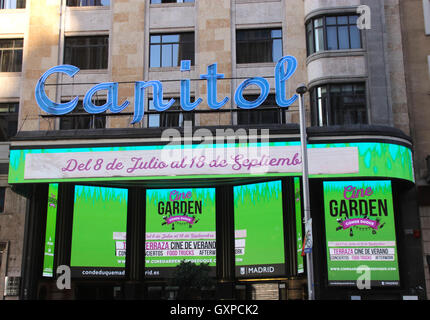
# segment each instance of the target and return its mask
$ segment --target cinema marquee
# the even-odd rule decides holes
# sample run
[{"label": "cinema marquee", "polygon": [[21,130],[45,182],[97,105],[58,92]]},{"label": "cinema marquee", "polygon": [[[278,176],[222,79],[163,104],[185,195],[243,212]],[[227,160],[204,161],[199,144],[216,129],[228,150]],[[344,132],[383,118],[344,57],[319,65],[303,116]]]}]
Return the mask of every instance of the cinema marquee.
[{"label": "cinema marquee", "polygon": [[[104,129],[82,132],[21,132],[11,143],[8,183],[19,193],[28,197],[25,256],[28,260],[23,269],[23,289],[28,297],[37,297],[41,290],[55,290],[56,270],[59,265],[71,266],[73,293],[88,288],[119,288],[126,298],[150,297],[154,290],[175,291],[169,284],[179,263],[185,261],[208,264],[216,284],[210,293],[220,299],[239,299],[255,284],[276,284],[281,296],[298,283],[306,282],[305,263],[303,256],[303,206],[301,184],[302,161],[298,124],[268,125],[269,133],[267,141],[260,135],[253,142],[247,135],[253,127],[232,126],[233,140],[204,142],[186,136],[186,130],[182,128],[176,144],[161,139],[162,131],[157,128]],[[417,210],[411,139],[396,128],[370,126],[308,129],[308,146],[311,205],[313,224],[316,298],[348,298],[352,295],[381,295],[398,298],[410,287],[407,262],[415,257],[408,247],[413,240],[404,236],[412,210]],[[131,104],[118,98],[119,83],[99,83],[86,93],[83,105],[86,112],[96,114],[107,111],[118,114]],[[40,78],[35,89],[36,101],[43,112],[58,116],[71,112],[77,106],[78,96],[65,103],[52,102],[45,93],[45,82],[53,73],[64,73],[72,78],[80,70],[74,66],[62,65],[50,69]],[[238,86],[233,98],[239,109],[254,109],[263,103],[270,91],[269,82],[260,76],[245,80]],[[152,87],[155,110],[165,112],[175,101],[163,102],[163,84],[158,81],[137,81],[135,85],[133,123],[143,120],[146,90]],[[287,56],[278,61],[274,71],[276,102],[280,108],[288,108],[298,97],[286,95],[286,83],[298,68],[295,57]],[[207,103],[214,113],[225,105],[229,97],[217,101],[217,81],[224,77],[213,63],[200,78],[207,83]],[[179,81],[181,108],[185,111],[196,110],[204,98],[190,102],[190,78]],[[372,289],[365,293],[357,288],[357,268],[367,264],[372,274]],[[244,89],[251,85],[257,86],[261,92],[255,101],[244,100]],[[107,91],[107,103],[96,107],[90,100],[100,90]],[[181,71],[190,70],[189,62],[182,61]],[[213,134],[218,127],[206,127]]]}]

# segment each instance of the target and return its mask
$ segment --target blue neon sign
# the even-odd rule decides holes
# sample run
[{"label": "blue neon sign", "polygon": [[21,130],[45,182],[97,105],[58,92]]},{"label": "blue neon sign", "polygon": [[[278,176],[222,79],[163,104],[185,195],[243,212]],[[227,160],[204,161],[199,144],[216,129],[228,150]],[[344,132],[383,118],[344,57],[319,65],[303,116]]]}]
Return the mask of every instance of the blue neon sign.
[{"label": "blue neon sign", "polygon": [[[129,106],[130,102],[126,100],[122,104],[118,105],[118,90],[119,84],[115,82],[108,82],[95,85],[86,94],[83,101],[84,110],[91,114],[98,114],[108,110],[114,113],[119,113]],[[73,111],[78,102],[78,96],[66,103],[57,103],[50,100],[47,96],[45,90],[45,83],[49,76],[55,73],[64,73],[73,78],[80,70],[77,66],[68,65],[60,65],[52,68],[44,73],[37,83],[35,90],[36,101],[40,108],[48,114],[63,115]],[[244,109],[253,109],[258,107],[266,100],[270,90],[270,83],[263,77],[253,77],[242,82],[235,91],[234,100],[238,107]],[[155,79],[150,81],[135,81],[134,114],[131,124],[140,122],[144,115],[144,106],[146,89],[152,87],[153,92],[154,108],[158,111],[163,112],[170,108],[176,100],[172,99],[165,103],[163,99],[163,84]],[[287,108],[297,100],[298,94],[288,98],[286,94],[286,81],[290,79],[297,69],[297,59],[292,56],[284,56],[278,62],[275,68],[275,90],[276,102],[279,107]],[[217,70],[217,63],[207,66],[207,73],[200,75],[200,79],[207,81],[207,103],[210,108],[216,110],[221,108],[230,100],[227,96],[220,101],[217,100],[217,80],[225,78],[224,74],[219,74]],[[185,111],[193,110],[204,100],[200,97],[192,103],[190,97],[190,79],[182,79],[180,83],[180,98],[181,108]],[[251,85],[259,87],[260,91],[259,97],[253,101],[246,100],[243,95],[245,89]],[[97,106],[92,103],[92,98],[95,93],[103,90],[107,91],[107,102],[101,106]],[[190,71],[190,61],[185,60],[181,62],[181,72]]]}]

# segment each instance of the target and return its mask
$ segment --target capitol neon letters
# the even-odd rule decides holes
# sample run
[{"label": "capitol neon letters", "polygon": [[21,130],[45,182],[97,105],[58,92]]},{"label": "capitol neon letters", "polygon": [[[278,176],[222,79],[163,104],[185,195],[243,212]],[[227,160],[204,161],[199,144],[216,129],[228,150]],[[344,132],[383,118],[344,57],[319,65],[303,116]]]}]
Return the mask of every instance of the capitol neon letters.
[{"label": "capitol neon letters", "polygon": [[[116,81],[98,84],[90,89],[86,94],[83,101],[84,110],[92,115],[108,111],[115,113],[121,112],[130,104],[127,100],[120,105],[118,103],[118,89],[119,85]],[[64,73],[73,78],[80,70],[78,67],[70,65],[58,65],[46,71],[38,81],[35,90],[36,101],[40,108],[48,114],[63,115],[73,111],[78,102],[78,96],[66,103],[57,103],[50,100],[47,96],[45,90],[45,83],[49,76],[55,73]],[[270,90],[270,83],[263,77],[253,77],[242,82],[235,91],[234,100],[238,107],[244,109],[253,109],[258,107],[266,100]],[[131,124],[140,122],[144,115],[144,106],[146,89],[152,86],[154,107],[159,112],[167,111],[174,103],[176,99],[171,99],[167,102],[163,103],[163,87],[161,82],[156,80],[135,82],[134,116]],[[298,99],[297,93],[287,100],[286,93],[286,82],[297,71],[297,59],[292,56],[284,56],[278,62],[275,68],[275,92],[276,102],[279,107],[287,108]],[[207,66],[207,74],[200,75],[200,79],[207,81],[207,103],[210,108],[216,110],[222,108],[229,100],[228,96],[217,102],[217,79],[224,79],[224,74],[217,74],[217,63]],[[185,111],[193,111],[204,99],[198,98],[192,103],[190,97],[190,79],[182,79],[180,83],[180,98],[181,108]],[[259,97],[253,101],[246,100],[243,95],[245,88],[251,85],[259,87],[260,91]],[[92,98],[95,93],[103,90],[107,91],[107,102],[101,106],[97,106],[92,103]],[[190,61],[185,60],[181,62],[181,72],[190,71]]]}]

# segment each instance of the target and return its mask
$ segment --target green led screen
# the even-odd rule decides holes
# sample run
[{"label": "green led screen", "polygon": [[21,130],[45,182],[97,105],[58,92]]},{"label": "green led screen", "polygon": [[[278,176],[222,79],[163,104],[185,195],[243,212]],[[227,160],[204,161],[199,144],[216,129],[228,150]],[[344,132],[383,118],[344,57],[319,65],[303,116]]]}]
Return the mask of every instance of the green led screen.
[{"label": "green led screen", "polygon": [[282,181],[274,181],[272,182],[244,185],[234,187],[234,211],[235,237],[236,277],[243,278],[248,278],[266,276],[279,276],[285,273],[284,235],[283,226]]},{"label": "green led screen", "polygon": [[360,275],[364,275],[364,270],[369,271],[369,279],[371,286],[399,286],[399,276],[392,191],[391,181],[339,181],[337,182],[324,182],[324,203],[327,252],[328,284],[332,286],[357,286],[357,280],[363,281]]},{"label": "green led screen", "polygon": [[171,277],[176,266],[182,261],[190,261],[197,264],[208,263],[213,272],[216,265],[215,208],[215,188],[191,188],[189,189],[155,189],[146,191],[146,238],[145,249],[146,255],[145,276],[149,278],[154,277]]},{"label": "green led screen", "polygon": [[73,277],[99,277],[104,278],[125,276],[125,268],[126,232],[127,210],[127,203],[128,193],[127,189],[86,186],[75,186],[75,197],[73,215],[73,225],[71,255],[71,261],[70,263]]}]

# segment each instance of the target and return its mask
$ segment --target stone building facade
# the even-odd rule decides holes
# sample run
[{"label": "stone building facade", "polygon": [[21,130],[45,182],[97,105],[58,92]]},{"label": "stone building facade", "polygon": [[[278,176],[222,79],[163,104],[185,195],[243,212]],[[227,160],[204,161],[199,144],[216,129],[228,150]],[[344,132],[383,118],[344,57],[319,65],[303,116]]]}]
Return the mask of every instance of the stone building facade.
[{"label": "stone building facade", "polygon": [[415,169],[419,199],[421,222],[421,235],[423,243],[423,253],[425,266],[427,289],[429,295],[429,277],[430,263],[429,259],[430,249],[430,227],[428,193],[429,187],[429,164],[428,160],[429,150],[428,113],[430,82],[429,58],[430,48],[430,6],[429,1],[415,1],[401,1],[400,15],[402,24],[402,31],[404,54],[407,96],[410,118],[411,136],[413,137],[415,145]]}]

